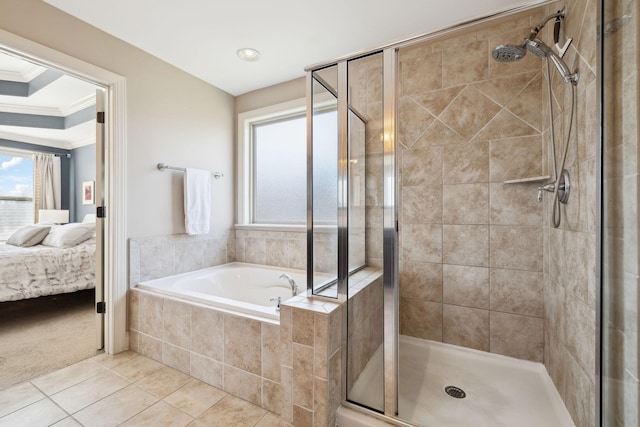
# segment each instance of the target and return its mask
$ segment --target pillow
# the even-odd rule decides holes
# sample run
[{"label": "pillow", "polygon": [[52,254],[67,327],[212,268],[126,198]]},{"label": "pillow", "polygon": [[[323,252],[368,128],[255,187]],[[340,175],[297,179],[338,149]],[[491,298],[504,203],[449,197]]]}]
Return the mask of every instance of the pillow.
[{"label": "pillow", "polygon": [[6,242],[8,244],[21,247],[30,247],[39,244],[47,235],[51,229],[51,225],[39,225],[37,224],[24,227],[13,233]]},{"label": "pillow", "polygon": [[77,245],[93,236],[95,232],[95,223],[70,223],[52,229],[42,242],[42,245],[63,248],[69,248]]},{"label": "pillow", "polygon": [[82,222],[83,223],[95,223],[96,221],[96,214],[86,214],[83,219]]}]

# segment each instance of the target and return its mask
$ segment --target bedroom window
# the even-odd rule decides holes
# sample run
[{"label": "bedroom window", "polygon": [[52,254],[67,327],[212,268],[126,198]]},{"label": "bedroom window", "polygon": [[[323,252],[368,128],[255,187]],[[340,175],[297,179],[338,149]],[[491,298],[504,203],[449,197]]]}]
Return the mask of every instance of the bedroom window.
[{"label": "bedroom window", "polygon": [[238,199],[238,223],[244,225],[306,225],[306,113],[304,99],[295,101],[241,114],[238,118],[238,133],[239,137],[238,152],[238,187],[240,191]]},{"label": "bedroom window", "polygon": [[6,241],[14,231],[24,226],[33,224],[34,219],[33,196],[33,160],[29,154],[0,149],[0,241]]}]

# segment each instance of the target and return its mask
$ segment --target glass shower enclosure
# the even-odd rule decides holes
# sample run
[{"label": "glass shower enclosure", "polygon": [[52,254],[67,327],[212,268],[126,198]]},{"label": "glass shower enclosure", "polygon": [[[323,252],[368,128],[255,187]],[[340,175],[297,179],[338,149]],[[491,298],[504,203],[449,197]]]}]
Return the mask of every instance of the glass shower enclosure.
[{"label": "glass shower enclosure", "polygon": [[[602,234],[595,247],[602,247],[602,318],[600,326],[603,353],[587,344],[593,340],[591,310],[574,323],[568,343],[579,342],[572,351],[587,361],[597,351],[602,377],[596,378],[594,394],[603,393],[592,411],[590,394],[566,385],[564,368],[581,380],[590,381],[592,370],[584,370],[555,334],[565,334],[567,300],[582,310],[578,300],[569,300],[557,285],[548,286],[550,255],[564,240],[543,221],[543,209],[529,198],[527,177],[546,176],[544,143],[555,126],[531,120],[540,120],[540,108],[520,109],[522,105],[542,106],[544,63],[531,54],[515,66],[486,62],[492,77],[465,75],[470,81],[455,81],[462,73],[451,73],[448,87],[428,87],[434,80],[432,53],[442,55],[453,70],[458,64],[458,56],[447,56],[446,48],[460,52],[460,46],[435,39],[417,40],[307,68],[308,183],[307,236],[308,291],[311,295],[333,298],[344,304],[344,385],[340,401],[366,408],[400,426],[415,421],[406,404],[418,400],[419,390],[411,388],[405,377],[422,375],[412,370],[407,337],[459,346],[469,350],[543,363],[556,387],[564,391],[559,406],[569,405],[582,418],[601,417],[593,425],[636,425],[638,418],[637,308],[638,304],[637,195],[637,180],[637,98],[637,2],[607,1],[603,2],[603,100],[603,153],[593,154],[593,162],[602,161],[602,200],[592,203],[602,213]],[[485,62],[489,47],[516,39],[550,9],[523,21],[517,15],[503,27],[487,25],[478,31],[499,36],[475,39],[444,34]],[[461,273],[481,271],[486,275],[475,283],[488,294],[461,302],[454,291],[445,302],[444,280],[472,277]],[[451,148],[432,148],[424,135],[426,110],[439,120],[433,130]],[[484,217],[458,218],[460,200],[470,206],[477,200]],[[418,302],[402,307],[403,330],[400,336],[399,305],[400,288]],[[439,287],[411,288],[406,276],[439,283]],[[521,284],[532,298],[517,306],[508,306],[514,299]],[[413,261],[436,265],[441,270],[411,269]],[[485,126],[494,117],[519,126]],[[490,199],[508,207],[502,213],[488,209]],[[425,259],[413,259],[409,248],[420,246]],[[403,185],[402,218],[398,218],[400,179]],[[550,85],[561,101],[564,92],[554,79]],[[568,229],[559,230],[572,238],[587,236]],[[528,155],[502,155],[508,147]],[[568,215],[582,213],[574,200]],[[517,163],[533,153],[533,165]],[[475,241],[485,251],[466,251]],[[591,281],[593,272],[584,265],[583,276]],[[518,89],[510,105],[505,93]],[[462,120],[472,104],[473,120]],[[459,263],[457,257],[469,255],[469,263]],[[523,27],[512,35],[507,31],[514,25]],[[442,181],[429,180],[429,172],[440,176]],[[409,210],[416,221],[404,221]],[[433,353],[421,353],[421,359],[433,358]],[[590,46],[584,42],[579,47],[590,53]],[[461,320],[460,312],[476,314]],[[575,187],[592,188],[580,180]],[[440,212],[437,221],[425,217]],[[521,213],[505,220],[511,210]],[[534,339],[521,339],[529,331]],[[521,347],[524,355],[511,354]],[[398,363],[401,350],[404,370]],[[589,139],[590,149],[599,141]],[[494,293],[503,285],[504,295]],[[489,290],[489,278],[497,285]],[[404,248],[399,250],[399,231]],[[459,363],[457,372],[467,373]],[[429,273],[440,272],[435,279]]]},{"label": "glass shower enclosure", "polygon": [[[307,271],[311,294],[338,299],[347,304],[345,323],[347,350],[343,366],[346,371],[346,384],[343,399],[391,417],[397,416],[396,366],[398,330],[396,278],[397,255],[396,168],[393,125],[395,110],[394,88],[396,50],[388,49],[310,69],[307,74],[308,148],[308,226]],[[392,79],[385,86],[385,78]]]}]

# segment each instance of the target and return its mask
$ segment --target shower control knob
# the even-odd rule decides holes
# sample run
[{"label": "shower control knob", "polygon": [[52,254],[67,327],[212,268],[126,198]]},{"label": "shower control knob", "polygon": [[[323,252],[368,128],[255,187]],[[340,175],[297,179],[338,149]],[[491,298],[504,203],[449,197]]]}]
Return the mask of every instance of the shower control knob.
[{"label": "shower control knob", "polygon": [[541,203],[543,196],[543,191],[545,191],[553,193],[555,189],[554,183],[550,183],[543,186],[539,186],[538,189],[537,201]]}]

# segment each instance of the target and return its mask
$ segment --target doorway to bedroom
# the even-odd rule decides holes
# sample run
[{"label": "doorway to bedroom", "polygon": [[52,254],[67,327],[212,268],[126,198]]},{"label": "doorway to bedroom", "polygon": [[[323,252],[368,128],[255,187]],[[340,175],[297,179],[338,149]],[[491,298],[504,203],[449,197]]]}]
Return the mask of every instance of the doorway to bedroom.
[{"label": "doorway to bedroom", "polygon": [[102,301],[102,250],[101,227],[96,228],[96,205],[100,204],[104,171],[102,159],[101,126],[96,123],[96,104],[102,112],[101,87],[56,69],[0,51],[0,390],[10,386],[62,368],[92,356],[101,350],[103,339],[103,318],[96,315],[96,297]]}]

